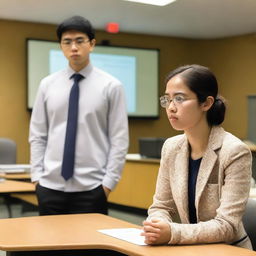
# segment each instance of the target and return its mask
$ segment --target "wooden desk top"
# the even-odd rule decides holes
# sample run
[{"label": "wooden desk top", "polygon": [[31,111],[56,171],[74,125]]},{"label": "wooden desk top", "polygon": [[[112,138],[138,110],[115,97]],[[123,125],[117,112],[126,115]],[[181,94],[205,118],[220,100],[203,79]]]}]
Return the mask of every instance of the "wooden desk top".
[{"label": "wooden desk top", "polygon": [[0,193],[7,193],[24,192],[34,192],[35,190],[35,185],[29,182],[16,181],[10,180],[5,180],[0,182]]},{"label": "wooden desk top", "polygon": [[0,178],[15,180],[30,180],[31,176],[30,173],[26,172],[27,173],[8,173],[0,174]]},{"label": "wooden desk top", "polygon": [[187,256],[238,256],[256,256],[255,252],[233,246],[221,244],[182,246],[140,246],[121,240],[105,235],[97,231],[99,229],[139,227],[139,226],[107,216],[99,214],[75,214],[73,215],[42,216],[6,219],[0,219],[0,250],[9,251],[30,251],[43,250],[98,249],[112,250],[133,256],[168,256],[172,255]]}]

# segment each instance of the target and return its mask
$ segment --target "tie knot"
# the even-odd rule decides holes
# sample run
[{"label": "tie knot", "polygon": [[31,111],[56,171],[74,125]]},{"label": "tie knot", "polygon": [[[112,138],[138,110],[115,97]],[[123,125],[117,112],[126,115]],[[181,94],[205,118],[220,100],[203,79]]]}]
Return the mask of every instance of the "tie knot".
[{"label": "tie knot", "polygon": [[71,78],[73,78],[76,84],[77,83],[82,79],[85,77],[84,76],[78,73],[76,73],[72,75]]}]

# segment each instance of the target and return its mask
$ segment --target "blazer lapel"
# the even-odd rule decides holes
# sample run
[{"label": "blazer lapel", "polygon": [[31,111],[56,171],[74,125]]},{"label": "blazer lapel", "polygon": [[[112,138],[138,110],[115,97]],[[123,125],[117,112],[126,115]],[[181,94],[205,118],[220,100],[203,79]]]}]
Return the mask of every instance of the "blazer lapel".
[{"label": "blazer lapel", "polygon": [[[180,218],[185,222],[189,223],[188,204],[188,168],[189,150],[188,141],[185,139],[178,150],[177,155],[175,162],[175,171],[173,179],[173,190],[175,195],[176,201],[175,199],[176,204],[179,209]],[[176,178],[179,177],[178,179]]]},{"label": "blazer lapel", "polygon": [[218,157],[215,151],[221,147],[223,139],[224,131],[221,127],[213,127],[211,131],[207,148],[202,160],[199,170],[197,180],[196,186],[196,190],[195,203],[196,209],[198,209],[198,205],[200,201],[200,198],[205,187],[213,170]]}]

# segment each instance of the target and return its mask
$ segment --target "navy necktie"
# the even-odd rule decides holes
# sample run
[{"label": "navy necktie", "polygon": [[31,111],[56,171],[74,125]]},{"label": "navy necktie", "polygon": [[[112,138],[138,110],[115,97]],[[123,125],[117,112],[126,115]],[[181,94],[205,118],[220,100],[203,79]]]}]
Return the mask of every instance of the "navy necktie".
[{"label": "navy necktie", "polygon": [[84,78],[81,74],[75,74],[70,77],[74,79],[74,83],[70,92],[69,101],[68,115],[66,133],[64,149],[64,152],[62,165],[62,169],[61,173],[65,180],[67,180],[73,176],[74,167],[75,155],[76,136],[77,128],[78,114],[79,92],[79,86],[78,84],[81,79]]}]

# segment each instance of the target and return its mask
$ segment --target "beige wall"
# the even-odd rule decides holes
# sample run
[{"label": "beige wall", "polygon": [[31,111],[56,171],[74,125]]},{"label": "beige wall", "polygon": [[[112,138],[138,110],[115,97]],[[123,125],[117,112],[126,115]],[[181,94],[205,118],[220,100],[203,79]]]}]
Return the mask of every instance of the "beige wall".
[{"label": "beige wall", "polygon": [[256,94],[255,76],[256,62],[256,39],[255,35],[247,35],[242,36],[216,40],[211,40],[191,41],[191,50],[194,54],[193,59],[194,62],[200,62],[210,67],[215,73],[218,79],[220,88],[220,92],[227,100],[228,107],[227,112],[226,119],[223,126],[230,132],[243,139],[247,137],[247,125],[248,121],[247,110],[247,95]]},{"label": "beige wall", "polygon": [[[145,35],[123,33],[115,34],[108,34],[102,31],[97,31],[96,36],[98,43],[102,40],[110,40],[112,45],[131,46],[149,48],[158,48],[160,51],[160,65],[159,94],[163,94],[164,86],[163,82],[166,75],[171,69],[183,64],[196,63],[208,66],[215,72],[220,84],[220,90],[224,97],[228,98],[228,109],[226,121],[224,123],[224,127],[231,132],[241,138],[246,138],[247,134],[247,107],[246,96],[249,94],[256,94],[256,87],[254,84],[254,76],[256,64],[256,39],[255,35],[251,35],[217,40],[193,40]],[[17,141],[18,147],[18,163],[25,163],[29,161],[29,153],[28,134],[30,115],[26,108],[26,38],[31,38],[55,40],[55,26],[47,24],[31,23],[4,20],[0,20],[0,30],[2,34],[2,39],[0,43],[0,115],[1,119],[0,132],[0,137],[9,137]],[[132,119],[129,121],[130,133],[130,145],[129,152],[138,152],[138,138],[141,137],[157,136],[166,137],[178,134],[171,129],[165,116],[165,112],[161,109],[160,118],[155,120],[137,119]]]}]

